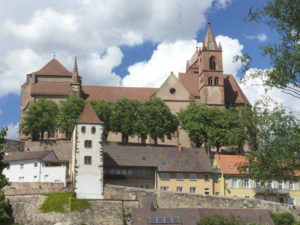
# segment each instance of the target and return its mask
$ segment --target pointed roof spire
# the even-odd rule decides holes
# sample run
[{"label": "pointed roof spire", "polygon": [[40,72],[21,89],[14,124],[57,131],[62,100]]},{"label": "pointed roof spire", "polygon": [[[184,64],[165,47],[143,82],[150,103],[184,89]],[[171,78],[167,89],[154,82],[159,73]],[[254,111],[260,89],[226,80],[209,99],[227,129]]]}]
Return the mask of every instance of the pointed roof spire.
[{"label": "pointed roof spire", "polygon": [[206,35],[204,40],[203,47],[207,48],[205,49],[208,50],[218,50],[218,48],[213,34],[210,26],[210,23],[208,23],[208,26]]},{"label": "pointed roof spire", "polygon": [[82,114],[81,115],[77,121],[77,123],[90,124],[104,124],[98,117],[89,101],[85,107]]},{"label": "pointed roof spire", "polygon": [[73,69],[73,73],[77,73],[78,74],[77,60],[77,58],[75,55],[74,65]]}]

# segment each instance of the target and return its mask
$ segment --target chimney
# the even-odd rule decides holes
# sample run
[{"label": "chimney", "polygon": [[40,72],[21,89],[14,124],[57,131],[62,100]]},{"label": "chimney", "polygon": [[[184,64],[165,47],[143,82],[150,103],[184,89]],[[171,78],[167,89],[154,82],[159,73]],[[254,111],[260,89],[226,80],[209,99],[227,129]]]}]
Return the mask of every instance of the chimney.
[{"label": "chimney", "polygon": [[180,143],[178,143],[178,151],[182,152],[182,147]]}]

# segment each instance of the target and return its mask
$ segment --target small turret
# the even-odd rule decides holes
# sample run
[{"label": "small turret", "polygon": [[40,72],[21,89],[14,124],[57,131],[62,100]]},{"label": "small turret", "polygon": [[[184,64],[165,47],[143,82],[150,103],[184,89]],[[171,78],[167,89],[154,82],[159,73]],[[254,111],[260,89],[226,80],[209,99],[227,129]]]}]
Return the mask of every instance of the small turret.
[{"label": "small turret", "polygon": [[81,78],[78,74],[78,72],[77,59],[75,55],[74,65],[72,75],[71,91],[71,95],[75,96],[80,97],[81,93]]}]

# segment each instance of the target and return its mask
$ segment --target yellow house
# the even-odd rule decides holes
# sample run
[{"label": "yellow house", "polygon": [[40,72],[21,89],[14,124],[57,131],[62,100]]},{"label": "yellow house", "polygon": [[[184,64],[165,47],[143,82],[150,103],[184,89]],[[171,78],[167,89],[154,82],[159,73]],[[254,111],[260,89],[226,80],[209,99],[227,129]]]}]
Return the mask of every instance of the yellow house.
[{"label": "yellow house", "polygon": [[[268,181],[265,185],[261,185],[261,183],[247,178],[245,174],[241,174],[238,168],[238,164],[245,162],[245,157],[238,155],[225,155],[217,154],[214,158],[212,166],[215,171],[214,188],[215,194],[219,194],[223,196],[236,196],[248,198],[253,198],[295,205],[300,205],[300,179],[296,182],[285,182],[272,180]],[[300,172],[295,175],[300,178]]]}]

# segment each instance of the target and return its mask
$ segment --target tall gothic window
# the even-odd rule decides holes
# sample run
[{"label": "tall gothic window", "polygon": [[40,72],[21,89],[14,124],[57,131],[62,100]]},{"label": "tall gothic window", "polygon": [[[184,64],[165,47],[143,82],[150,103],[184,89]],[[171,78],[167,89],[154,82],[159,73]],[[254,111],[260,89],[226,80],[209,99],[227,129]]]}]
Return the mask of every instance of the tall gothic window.
[{"label": "tall gothic window", "polygon": [[216,68],[215,61],[215,57],[213,56],[211,56],[209,60],[209,66],[210,70],[215,70]]},{"label": "tall gothic window", "polygon": [[215,83],[214,81],[215,86],[218,86],[218,77],[216,77],[215,79]]},{"label": "tall gothic window", "polygon": [[210,76],[208,79],[208,85],[211,86],[212,86],[212,78]]}]

